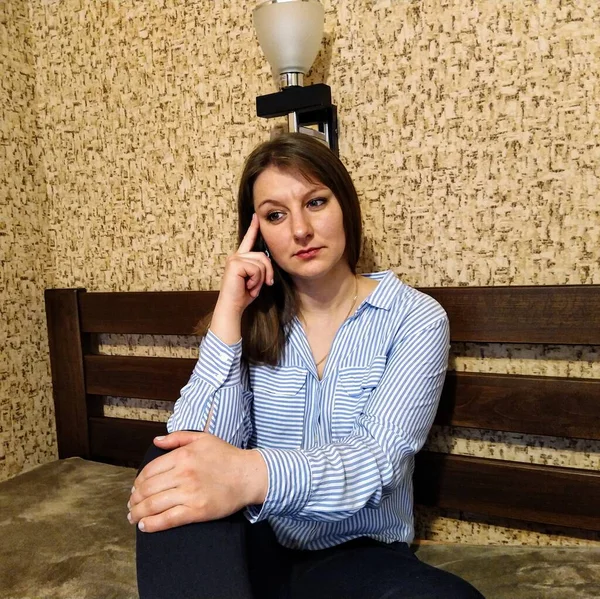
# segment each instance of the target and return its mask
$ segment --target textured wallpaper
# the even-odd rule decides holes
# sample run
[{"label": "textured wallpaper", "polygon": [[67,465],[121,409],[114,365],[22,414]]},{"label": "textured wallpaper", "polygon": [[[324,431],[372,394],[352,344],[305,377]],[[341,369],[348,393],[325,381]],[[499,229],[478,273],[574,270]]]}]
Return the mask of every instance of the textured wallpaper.
[{"label": "textured wallpaper", "polygon": [[45,316],[42,298],[51,273],[47,240],[48,218],[48,205],[45,193],[36,119],[34,54],[30,38],[30,21],[26,2],[0,2],[0,175],[0,480],[16,474],[23,469],[56,457],[53,408],[51,400]]},{"label": "textured wallpaper", "polygon": [[[216,289],[225,259],[235,246],[235,188],[244,158],[274,125],[255,116],[255,97],[276,89],[250,24],[253,2],[154,0],[143,2],[103,0],[7,0],[0,6],[1,57],[8,69],[0,84],[2,120],[0,219],[3,334],[8,360],[0,360],[0,479],[56,457],[43,308],[43,287],[84,287],[90,290]],[[596,0],[497,1],[477,0],[326,0],[325,42],[307,82],[328,82],[338,107],[341,156],[355,178],[364,212],[366,240],[362,270],[393,268],[410,285],[600,284],[600,203],[596,196],[600,166],[598,111],[600,107],[600,9]],[[597,468],[599,447],[590,443],[565,444],[542,438],[515,439],[471,431],[435,430],[429,444],[447,451]],[[586,348],[578,374],[573,370],[578,355],[559,348],[455,348],[454,369],[559,373],[600,378],[598,348]],[[500,522],[460,525],[452,515],[419,514],[419,531],[430,537],[497,542],[577,542],[560,532],[516,531]],[[193,342],[104,338],[103,352],[195,353]],[[167,406],[109,397],[107,413],[129,415],[135,405],[158,420],[167,418]]]}]

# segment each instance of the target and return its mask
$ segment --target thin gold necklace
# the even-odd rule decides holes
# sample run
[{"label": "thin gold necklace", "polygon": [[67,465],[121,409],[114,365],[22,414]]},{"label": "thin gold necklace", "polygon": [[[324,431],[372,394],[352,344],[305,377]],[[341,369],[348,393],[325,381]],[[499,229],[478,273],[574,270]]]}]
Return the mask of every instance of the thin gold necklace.
[{"label": "thin gold necklace", "polygon": [[[355,292],[350,309],[344,318],[342,322],[344,322],[350,315],[355,305],[358,295],[358,279],[355,274]],[[315,366],[318,368],[319,365],[325,361],[329,354],[331,350],[331,348],[327,353],[322,359],[315,363]]]}]

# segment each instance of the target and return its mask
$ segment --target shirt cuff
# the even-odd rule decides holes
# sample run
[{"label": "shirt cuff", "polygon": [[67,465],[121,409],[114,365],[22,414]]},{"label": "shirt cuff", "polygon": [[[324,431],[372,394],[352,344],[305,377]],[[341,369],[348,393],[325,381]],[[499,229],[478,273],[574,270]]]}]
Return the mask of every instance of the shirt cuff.
[{"label": "shirt cuff", "polygon": [[216,336],[210,329],[203,339],[200,346],[200,355],[198,360],[194,369],[194,374],[211,385],[216,388],[240,384],[241,378],[240,360],[242,352],[242,340],[232,345],[228,345]]},{"label": "shirt cuff", "polygon": [[266,462],[268,475],[268,489],[266,498],[262,506],[247,506],[247,515],[250,522],[257,522],[272,516],[289,516],[299,512],[304,508],[308,501],[311,487],[312,479],[309,461],[302,450],[288,450],[257,448],[255,450],[260,452]]}]

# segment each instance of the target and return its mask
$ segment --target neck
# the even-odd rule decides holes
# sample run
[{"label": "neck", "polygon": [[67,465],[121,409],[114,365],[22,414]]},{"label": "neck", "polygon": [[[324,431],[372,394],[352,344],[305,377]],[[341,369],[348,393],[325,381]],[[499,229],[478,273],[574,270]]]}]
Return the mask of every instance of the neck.
[{"label": "neck", "polygon": [[294,281],[298,300],[299,312],[305,317],[330,315],[334,311],[348,305],[349,298],[353,297],[356,293],[357,279],[348,266],[344,264],[344,267],[332,272],[317,280],[309,280],[303,279]]}]

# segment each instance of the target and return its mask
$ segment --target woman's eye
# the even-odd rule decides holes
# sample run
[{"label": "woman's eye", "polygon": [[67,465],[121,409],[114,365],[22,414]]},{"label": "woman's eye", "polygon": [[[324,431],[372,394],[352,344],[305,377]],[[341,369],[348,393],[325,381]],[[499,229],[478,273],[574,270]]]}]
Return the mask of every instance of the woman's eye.
[{"label": "woman's eye", "polygon": [[310,207],[319,207],[323,205],[326,201],[326,199],[324,198],[315,198],[311,200],[306,204]]},{"label": "woman's eye", "polygon": [[274,211],[270,213],[266,217],[269,222],[274,222],[280,219],[282,215],[282,213],[280,212]]}]

